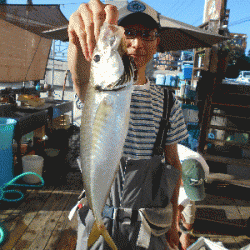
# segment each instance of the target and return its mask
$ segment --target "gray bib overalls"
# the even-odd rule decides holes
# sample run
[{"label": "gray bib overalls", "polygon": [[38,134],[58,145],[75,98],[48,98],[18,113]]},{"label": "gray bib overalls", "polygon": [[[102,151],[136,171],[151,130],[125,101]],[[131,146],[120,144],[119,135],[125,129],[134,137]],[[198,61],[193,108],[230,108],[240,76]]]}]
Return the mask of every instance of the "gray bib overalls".
[{"label": "gray bib overalls", "polygon": [[[103,213],[105,225],[113,239],[119,249],[145,249],[164,250],[168,249],[165,235],[172,223],[172,206],[170,202],[175,187],[180,174],[178,170],[171,166],[161,162],[162,156],[154,156],[149,160],[128,160],[122,159],[119,171],[111,190],[110,196],[107,201],[106,206]],[[87,249],[88,236],[91,231],[94,220],[92,213],[88,206],[84,206],[78,213],[78,225],[77,250]],[[142,244],[138,244],[138,238],[142,224],[141,218],[139,210],[143,208],[144,216],[152,231],[149,238],[143,231],[140,235]],[[101,236],[91,249],[96,249],[101,250],[106,249],[110,249]],[[114,219],[114,208],[120,208],[116,211],[116,215]],[[144,244],[149,240],[149,244]]]}]

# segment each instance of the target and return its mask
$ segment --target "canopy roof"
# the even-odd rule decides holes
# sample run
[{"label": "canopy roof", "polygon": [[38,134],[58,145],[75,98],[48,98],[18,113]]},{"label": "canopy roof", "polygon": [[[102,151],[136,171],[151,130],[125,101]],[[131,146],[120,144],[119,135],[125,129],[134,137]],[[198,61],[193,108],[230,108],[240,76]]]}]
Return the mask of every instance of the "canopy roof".
[{"label": "canopy roof", "polygon": [[23,29],[4,20],[0,19],[0,82],[7,82],[9,83],[44,79],[45,71],[50,50],[52,40],[38,35]]},{"label": "canopy roof", "polygon": [[[6,21],[22,28],[29,31],[44,37],[51,39],[60,40],[64,41],[68,39],[67,33],[67,29],[68,21],[62,13],[60,9],[60,5],[18,5],[2,4],[0,7],[0,18]],[[56,29],[61,28],[59,27],[64,27],[64,33],[62,34],[51,36],[43,32],[46,31]]]},{"label": "canopy roof", "polygon": [[[0,18],[13,24],[44,37],[57,40],[68,41],[68,36],[67,31],[68,21],[62,13],[59,5],[0,5]],[[160,24],[162,28],[161,37],[161,42],[159,46],[159,52],[169,51],[182,50],[203,47],[210,47],[214,44],[218,43],[228,38],[206,31],[194,26],[160,15]]]},{"label": "canopy roof", "polygon": [[[51,39],[64,41],[68,41],[68,36],[67,31],[68,21],[62,13],[59,5],[16,5],[0,4],[0,82],[16,82],[43,79],[51,45]],[[210,33],[201,29],[164,16],[160,15],[160,22],[162,29],[160,34],[161,40],[158,50],[162,52],[167,51],[185,50],[200,47],[209,47],[228,38],[216,34]]]},{"label": "canopy roof", "polygon": [[0,34],[1,32],[0,41],[0,82],[18,82],[44,79],[47,62],[51,46],[52,39],[65,40],[67,39],[67,33],[65,29],[64,33],[65,37],[62,35],[58,36],[48,36],[42,32],[52,29],[56,29],[63,26],[67,27],[68,21],[64,16],[60,10],[59,5],[12,5],[2,4],[0,7]]},{"label": "canopy roof", "polygon": [[228,39],[227,37],[221,36],[215,33],[212,33],[208,31],[203,30],[200,28],[169,18],[165,16],[160,15],[160,24],[162,28],[160,35],[161,40],[158,50],[162,52],[167,51],[172,51],[183,50],[202,47],[210,47],[215,44],[223,41]]},{"label": "canopy roof", "polygon": [[[160,23],[162,28],[160,35],[161,41],[158,50],[162,52],[168,51],[172,51],[183,50],[202,47],[210,47],[215,44],[223,41],[229,38],[207,31],[203,30],[199,28],[161,15],[160,18]],[[64,26],[45,31],[42,33],[45,35],[52,38],[56,37],[60,40],[64,41],[68,41],[67,29],[67,25]]]}]

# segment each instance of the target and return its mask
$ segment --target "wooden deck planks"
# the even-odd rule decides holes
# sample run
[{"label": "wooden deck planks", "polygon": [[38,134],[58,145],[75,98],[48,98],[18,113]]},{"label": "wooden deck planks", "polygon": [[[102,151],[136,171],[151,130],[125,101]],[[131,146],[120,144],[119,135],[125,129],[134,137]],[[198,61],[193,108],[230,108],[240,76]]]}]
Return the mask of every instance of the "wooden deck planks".
[{"label": "wooden deck planks", "polygon": [[58,190],[56,189],[51,195],[48,199],[45,204],[39,212],[36,215],[28,226],[28,228],[24,235],[20,239],[15,248],[18,249],[33,249],[31,250],[40,249],[44,249],[50,235],[53,230],[60,215],[68,200],[68,195],[65,195],[61,192],[62,193],[54,192]]},{"label": "wooden deck planks", "polygon": [[75,249],[76,244],[77,232],[77,220],[75,215],[71,221],[68,220],[68,218],[69,212],[76,203],[78,196],[78,194],[73,194],[70,199],[67,205],[61,215],[56,226],[53,231],[49,240],[45,248],[45,250],[51,250],[55,249],[60,250],[69,249],[67,250]]},{"label": "wooden deck planks", "polygon": [[40,190],[34,190],[36,191],[31,191],[25,199],[20,206],[18,206],[16,210],[11,210],[9,214],[9,218],[5,218],[3,222],[4,225],[9,233],[8,238],[6,242],[2,247],[3,250],[10,250],[15,249],[14,247],[16,243],[23,235],[26,231],[29,225],[34,218],[38,212],[44,205],[44,201],[50,196],[50,192],[43,193],[42,194]]},{"label": "wooden deck planks", "polygon": [[196,220],[195,222],[194,229],[194,233],[196,237],[204,237],[214,242],[222,242],[225,247],[231,250],[239,250],[240,246],[237,241],[237,232],[242,232],[242,230],[232,225],[227,225],[220,223],[212,221],[204,220]]},{"label": "wooden deck planks", "polygon": [[[68,221],[68,215],[71,209],[76,203],[78,197],[82,190],[81,173],[69,173],[66,182],[56,185],[58,187],[49,186],[35,190],[27,190],[24,201],[16,203],[6,203],[0,204],[0,220],[5,226],[9,232],[9,237],[4,245],[0,247],[1,250],[24,250],[28,249],[32,250],[36,249],[41,250],[75,250],[77,234],[77,220],[75,215],[72,221]],[[197,202],[197,218],[195,222],[194,230],[195,238],[202,237],[202,236],[216,242],[221,241],[225,247],[231,250],[237,250],[250,244],[250,238],[247,233],[246,221],[250,216],[250,200],[239,199],[228,197],[219,193],[211,194],[208,193],[206,199],[201,202]]]},{"label": "wooden deck planks", "polygon": [[[9,233],[9,237],[1,247],[4,250],[42,249],[74,249],[76,242],[76,230],[77,224],[75,218],[71,223],[68,219],[68,214],[70,210],[75,204],[82,189],[81,177],[78,172],[70,175],[69,182],[60,185],[56,188],[52,186],[46,187],[39,190],[28,190],[24,200],[18,204],[7,203],[0,207],[1,211],[0,215],[0,219],[3,223]],[[63,246],[58,248],[60,244]]]},{"label": "wooden deck planks", "polygon": [[[195,227],[194,227],[196,236],[199,237],[203,236],[215,242],[219,241],[222,242],[225,247],[231,250],[238,250],[246,245],[250,244],[249,229],[247,226],[247,220],[250,216],[250,203],[248,199],[249,189],[241,189],[233,186],[229,186],[225,185],[224,189],[219,186],[211,192],[211,194],[207,194],[205,199],[200,202],[196,202],[197,206],[197,211],[196,215]],[[209,192],[210,190],[206,190]]]}]

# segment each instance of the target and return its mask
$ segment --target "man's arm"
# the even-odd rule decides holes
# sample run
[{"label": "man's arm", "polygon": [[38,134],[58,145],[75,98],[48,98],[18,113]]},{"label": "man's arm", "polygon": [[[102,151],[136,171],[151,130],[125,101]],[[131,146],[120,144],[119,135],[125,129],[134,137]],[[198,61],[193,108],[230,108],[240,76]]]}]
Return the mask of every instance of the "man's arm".
[{"label": "man's arm", "polygon": [[[173,205],[173,212],[172,227],[171,227],[169,236],[170,246],[173,242],[175,245],[175,247],[178,247],[179,243],[179,239],[177,229],[177,218],[178,204],[178,200],[180,185],[181,181],[181,173],[179,177],[179,178],[175,187],[173,195],[171,201]],[[180,174],[182,170],[182,167],[179,158],[177,148],[177,144],[171,144],[173,145],[169,145],[165,146],[165,158],[168,163],[180,171]]]}]

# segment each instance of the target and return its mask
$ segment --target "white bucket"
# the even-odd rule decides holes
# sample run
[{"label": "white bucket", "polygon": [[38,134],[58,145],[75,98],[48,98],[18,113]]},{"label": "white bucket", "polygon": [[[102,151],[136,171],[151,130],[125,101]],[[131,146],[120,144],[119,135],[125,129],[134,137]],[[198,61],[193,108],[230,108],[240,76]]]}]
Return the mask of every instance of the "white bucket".
[{"label": "white bucket", "polygon": [[[42,178],[42,173],[44,161],[43,157],[36,155],[27,155],[23,157],[22,156],[23,173],[28,172],[33,172],[41,176]],[[41,182],[41,181],[37,176],[33,175],[28,175],[23,177],[23,180],[27,183],[31,184],[35,184]]]}]

